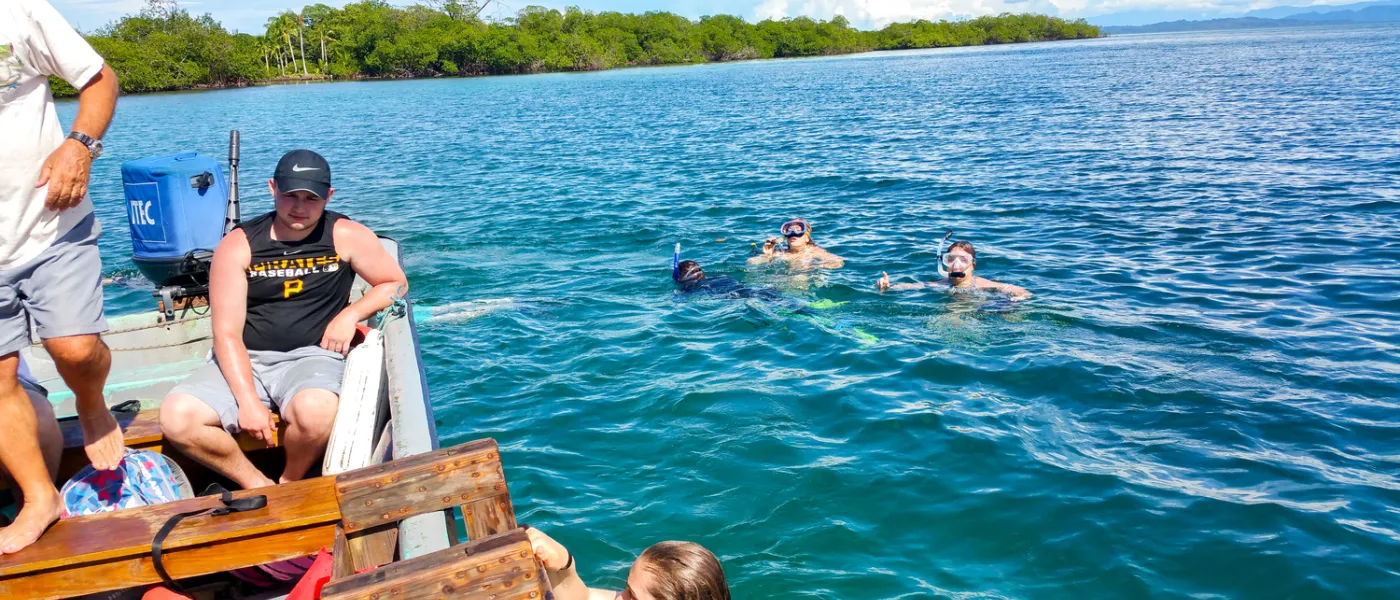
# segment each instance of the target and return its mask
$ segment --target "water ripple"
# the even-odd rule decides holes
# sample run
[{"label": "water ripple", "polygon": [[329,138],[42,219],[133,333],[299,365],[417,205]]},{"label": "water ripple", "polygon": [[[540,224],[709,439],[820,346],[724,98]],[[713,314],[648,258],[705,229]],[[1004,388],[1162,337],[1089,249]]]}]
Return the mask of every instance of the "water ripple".
[{"label": "water ripple", "polygon": [[[720,554],[739,598],[1385,598],[1400,588],[1400,446],[1400,269],[1400,28],[1379,26],[1177,35],[566,75],[290,86],[124,98],[93,183],[110,274],[131,278],[116,169],[122,160],[189,149],[220,156],[227,129],[243,130],[246,213],[269,209],[259,181],[285,149],[316,147],[336,166],[337,207],[403,242],[415,296],[434,314],[421,330],[444,445],[491,435],[501,441],[519,517],[552,531],[574,551],[590,583],[620,586],[634,553],[662,538],[697,539]],[[924,293],[872,294],[880,270],[905,280],[932,277],[936,239],[949,227],[978,245],[980,273],[1034,290],[1028,303]],[[759,302],[675,298],[668,279],[670,248],[675,241],[710,270],[777,287],[801,303],[828,300],[836,307],[804,313]],[[818,239],[847,259],[846,269],[812,276],[744,268],[744,258],[787,217],[809,217]],[[132,282],[107,287],[114,312],[150,307],[149,291]]]}]

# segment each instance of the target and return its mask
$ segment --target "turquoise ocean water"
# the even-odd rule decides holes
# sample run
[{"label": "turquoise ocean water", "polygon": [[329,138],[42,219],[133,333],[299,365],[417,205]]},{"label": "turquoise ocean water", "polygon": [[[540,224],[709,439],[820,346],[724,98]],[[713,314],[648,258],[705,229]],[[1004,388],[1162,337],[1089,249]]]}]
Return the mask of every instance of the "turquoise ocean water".
[{"label": "turquoise ocean water", "polygon": [[[618,586],[638,551],[659,539],[695,539],[719,553],[739,598],[1400,598],[1400,241],[1400,28],[1356,27],[1108,38],[1089,41],[561,75],[308,85],[125,97],[93,177],[108,275],[132,276],[118,168],[121,160],[191,149],[222,158],[229,128],[243,131],[245,215],[270,209],[264,182],[281,152],[303,146],[324,152],[336,170],[334,207],[403,242],[414,296],[435,314],[420,330],[443,445],[489,436],[500,440],[520,520],[550,529],[575,552],[590,583]],[[928,293],[873,294],[877,275],[931,277],[936,241],[946,227],[978,244],[979,274],[1029,287],[1037,296],[1022,304]],[[710,270],[781,288],[794,299],[836,305],[807,315],[762,302],[675,298],[668,275],[673,243]],[[749,248],[794,215],[811,219],[817,240],[847,259],[845,269],[809,276],[743,267]],[[141,280],[108,286],[109,313],[152,308]]]}]

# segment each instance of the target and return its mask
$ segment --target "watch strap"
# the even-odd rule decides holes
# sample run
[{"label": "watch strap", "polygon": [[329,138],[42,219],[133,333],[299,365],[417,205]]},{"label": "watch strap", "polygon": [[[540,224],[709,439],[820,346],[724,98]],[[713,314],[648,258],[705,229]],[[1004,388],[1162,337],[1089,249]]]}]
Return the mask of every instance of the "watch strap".
[{"label": "watch strap", "polygon": [[78,141],[88,148],[90,156],[95,158],[101,153],[101,145],[99,140],[77,131],[72,131],[67,135],[67,139],[72,139]]}]

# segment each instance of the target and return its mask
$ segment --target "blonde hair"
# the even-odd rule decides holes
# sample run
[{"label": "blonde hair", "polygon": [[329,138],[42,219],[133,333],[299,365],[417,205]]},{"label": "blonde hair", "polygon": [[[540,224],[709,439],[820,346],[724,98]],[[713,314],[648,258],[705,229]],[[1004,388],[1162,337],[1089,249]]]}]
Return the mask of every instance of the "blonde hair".
[{"label": "blonde hair", "polygon": [[645,550],[639,558],[643,568],[654,576],[648,592],[658,600],[732,600],[725,576],[719,561],[713,553],[696,543],[680,541],[664,541],[656,544]]}]

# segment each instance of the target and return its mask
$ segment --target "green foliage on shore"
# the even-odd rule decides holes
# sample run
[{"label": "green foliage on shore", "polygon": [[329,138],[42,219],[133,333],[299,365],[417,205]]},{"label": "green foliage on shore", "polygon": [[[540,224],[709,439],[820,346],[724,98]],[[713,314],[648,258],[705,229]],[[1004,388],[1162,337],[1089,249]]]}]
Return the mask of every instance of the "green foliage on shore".
[{"label": "green foliage on shore", "polygon": [[[841,54],[870,51],[1044,41],[1100,37],[1100,29],[1085,22],[1031,14],[987,16],[965,21],[918,21],[892,24],[875,31],[854,30],[843,16],[822,22],[804,17],[751,23],[729,15],[706,16],[696,21],[665,12],[630,14],[611,12],[594,13],[571,7],[563,11],[530,5],[512,18],[495,22],[483,20],[474,1],[432,0],[433,6],[394,7],[382,0],[366,0],[337,9],[320,3],[273,16],[260,36],[229,32],[207,14],[196,18],[169,0],[148,0],[147,8],[86,36],[118,74],[124,92],[134,92],[230,86],[289,79],[478,75],[597,70],[623,67]],[[57,84],[55,94],[72,94],[72,87]]]}]

